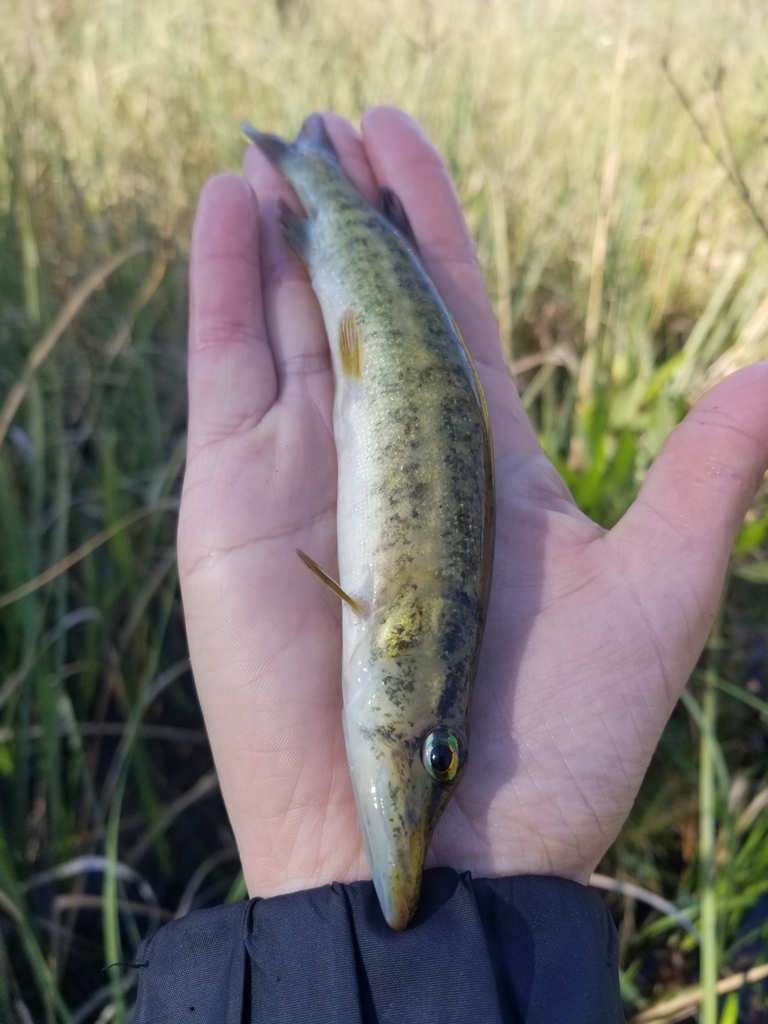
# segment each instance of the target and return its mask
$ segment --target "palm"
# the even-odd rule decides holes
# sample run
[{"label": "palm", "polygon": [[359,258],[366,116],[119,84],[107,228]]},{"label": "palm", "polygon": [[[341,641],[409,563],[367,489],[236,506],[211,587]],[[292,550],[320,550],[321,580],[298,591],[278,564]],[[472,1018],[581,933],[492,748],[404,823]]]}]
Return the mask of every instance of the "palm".
[{"label": "palm", "polygon": [[[452,191],[430,148],[411,125],[391,111],[376,111],[366,121],[365,149],[344,121],[328,121],[349,174],[372,199],[376,179],[401,193],[433,277],[461,326],[477,361],[491,415],[497,473],[497,538],[491,606],[473,707],[470,767],[440,824],[430,859],[480,874],[551,873],[585,879],[617,832],[631,804],[662,727],[705,639],[716,604],[731,540],[768,458],[768,410],[765,367],[743,373],[706,398],[659,458],[635,507],[609,535],[579,514],[528,425],[504,362],[490,309]],[[245,173],[260,201],[260,246],[253,198],[242,183],[228,177],[212,183],[201,205],[195,239],[190,367],[190,451],[182,511],[179,552],[191,654],[219,773],[251,892],[265,894],[366,875],[341,733],[340,608],[294,555],[299,546],[331,570],[335,562],[335,454],[331,426],[332,383],[322,323],[308,281],[278,235],[273,208],[277,196],[291,193],[253,149]]]}]

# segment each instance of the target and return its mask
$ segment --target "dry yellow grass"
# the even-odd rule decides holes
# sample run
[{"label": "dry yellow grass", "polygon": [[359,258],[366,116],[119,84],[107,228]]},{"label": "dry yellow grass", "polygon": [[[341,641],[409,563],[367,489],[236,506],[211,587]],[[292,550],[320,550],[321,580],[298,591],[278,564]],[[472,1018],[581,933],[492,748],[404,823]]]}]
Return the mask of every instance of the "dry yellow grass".
[{"label": "dry yellow grass", "polygon": [[[59,223],[37,223],[38,233],[57,253],[70,277],[88,242],[72,224],[74,199],[98,232],[130,234],[139,218],[157,234],[184,243],[191,207],[203,178],[221,168],[237,168],[242,147],[237,125],[245,118],[265,129],[291,133],[312,109],[333,108],[354,119],[371,103],[400,104],[422,122],[450,164],[479,245],[507,343],[525,344],[531,297],[540,289],[574,308],[580,321],[596,272],[601,284],[597,307],[588,312],[589,340],[599,344],[592,359],[619,383],[639,377],[647,384],[656,355],[654,341],[662,327],[684,335],[737,249],[763,272],[765,256],[750,216],[703,145],[660,68],[665,54],[717,139],[721,137],[709,88],[722,66],[722,95],[737,158],[758,194],[765,185],[768,163],[752,142],[766,94],[760,54],[768,32],[760,5],[722,2],[703,8],[695,3],[558,0],[377,0],[353,7],[339,2],[201,0],[122,4],[108,0],[35,0],[23,5],[3,0],[0,65],[19,140],[4,130],[3,146],[14,147],[29,191]],[[624,38],[624,68],[618,77],[614,67],[619,38]],[[752,303],[738,319],[737,334],[756,312]],[[10,202],[9,175],[0,184],[0,202]],[[610,194],[599,199],[610,171]],[[595,249],[599,221],[604,231]]]},{"label": "dry yellow grass", "polygon": [[[240,121],[291,135],[311,110],[333,108],[355,121],[369,104],[396,103],[418,118],[448,162],[477,243],[504,339],[538,432],[586,511],[607,524],[622,514],[657,449],[690,400],[725,372],[768,354],[768,243],[712,148],[743,177],[756,210],[768,219],[768,153],[766,145],[768,10],[763,0],[372,0],[358,5],[328,0],[0,0],[0,408],[6,401],[8,436],[0,450],[0,594],[11,594],[0,611],[0,780],[12,811],[0,810],[0,900],[24,949],[12,965],[29,989],[20,995],[42,1018],[72,1022],[64,1002],[92,1007],[83,1019],[124,1019],[122,989],[82,992],[101,985],[100,964],[122,959],[115,862],[129,853],[122,800],[165,828],[183,785],[197,793],[181,762],[152,761],[137,737],[146,693],[155,695],[186,668],[173,568],[172,527],[151,516],[128,537],[118,529],[147,506],[163,507],[182,470],[183,261],[197,192],[207,176],[241,163]],[[698,909],[695,742],[684,720],[671,723],[674,771],[655,765],[610,863],[640,884]],[[105,853],[103,952],[67,982],[67,951],[77,926],[56,946],[25,903],[25,888],[43,868],[96,851]],[[761,813],[739,832],[721,779],[717,807],[724,867],[717,881],[722,945],[727,958],[743,911],[765,892],[767,822]],[[626,904],[622,931],[627,1005],[642,1010],[652,992],[634,975],[650,942],[667,943],[663,922],[637,943],[634,905]],[[70,323],[77,286],[119,251],[138,242],[155,253],[125,265]],[[764,503],[757,504],[736,550],[753,560],[744,578],[764,579],[768,518]],[[107,774],[85,739],[99,732],[114,704],[128,724]],[[184,839],[214,844],[200,853],[201,881],[221,858],[220,835],[193,829]],[[762,762],[750,753],[738,765],[750,793],[766,787]],[[706,146],[662,68],[665,57],[711,144]],[[10,1014],[10,990],[4,978],[3,931],[0,935],[0,1017]],[[173,845],[152,831],[160,864]],[[752,696],[752,714],[768,708]]]}]

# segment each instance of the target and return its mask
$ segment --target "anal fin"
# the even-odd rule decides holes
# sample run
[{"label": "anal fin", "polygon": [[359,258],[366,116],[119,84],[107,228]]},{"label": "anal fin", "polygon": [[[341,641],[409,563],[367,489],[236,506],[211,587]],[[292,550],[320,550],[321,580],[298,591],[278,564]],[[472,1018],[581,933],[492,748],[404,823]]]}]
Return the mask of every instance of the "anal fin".
[{"label": "anal fin", "polygon": [[300,549],[296,549],[296,553],[301,560],[331,591],[345,602],[357,614],[364,617],[368,611],[364,604],[347,594],[336,581],[331,578],[312,558]]}]

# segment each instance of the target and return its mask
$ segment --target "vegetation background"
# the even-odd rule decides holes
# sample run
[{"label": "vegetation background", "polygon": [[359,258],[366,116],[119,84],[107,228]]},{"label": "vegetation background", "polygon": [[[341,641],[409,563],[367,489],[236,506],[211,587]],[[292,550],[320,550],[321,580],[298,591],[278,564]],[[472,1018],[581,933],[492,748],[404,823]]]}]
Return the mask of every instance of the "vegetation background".
[{"label": "vegetation background", "polygon": [[[0,1019],[20,1023],[128,1021],[137,975],[130,965],[141,937],[188,909],[245,895],[189,672],[174,553],[175,514],[184,461],[186,261],[195,196],[206,177],[242,158],[241,119],[290,135],[311,110],[333,108],[355,120],[370,103],[398,103],[421,121],[449,163],[475,238],[518,383],[541,438],[584,510],[608,526],[623,513],[665,437],[699,393],[725,373],[768,352],[768,7],[760,0],[372,0],[353,5],[327,0],[0,0]],[[634,1020],[767,1021],[768,935],[768,492],[763,488],[740,534],[716,630],[659,748],[630,821],[599,869],[620,932],[623,993]]]}]

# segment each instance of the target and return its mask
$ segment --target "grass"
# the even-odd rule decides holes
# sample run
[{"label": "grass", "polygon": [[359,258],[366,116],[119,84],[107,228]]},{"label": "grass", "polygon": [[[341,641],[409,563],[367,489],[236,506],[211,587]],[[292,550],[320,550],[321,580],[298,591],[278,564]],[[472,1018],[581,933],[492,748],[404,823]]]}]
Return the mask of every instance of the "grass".
[{"label": "grass", "polygon": [[[703,388],[733,367],[768,354],[768,245],[755,217],[712,151],[720,152],[743,177],[756,210],[768,215],[765,127],[768,19],[757,2],[693,3],[550,0],[389,0],[351,9],[335,0],[242,4],[230,0],[119,4],[109,0],[0,0],[0,548],[0,1018],[16,1021],[124,1021],[131,1005],[136,971],[103,964],[131,960],[140,937],[178,911],[243,895],[233,840],[219,799],[188,667],[174,561],[174,511],[184,459],[184,355],[186,254],[194,197],[207,175],[237,166],[243,145],[236,125],[245,118],[268,130],[292,134],[309,110],[331,106],[354,119],[372,102],[397,102],[416,116],[436,141],[457,183],[523,396],[543,443],[585,511],[608,526],[622,515],[669,430]],[[768,1020],[759,986],[745,986],[718,1004],[716,978],[766,960],[768,802],[768,494],[755,503],[737,543],[718,630],[662,740],[635,809],[600,871],[650,889],[686,911],[702,933],[701,946],[673,920],[628,897],[609,896],[620,929],[623,989],[630,1015],[702,980],[701,1021]],[[670,84],[670,74],[691,101],[709,147]]]}]

